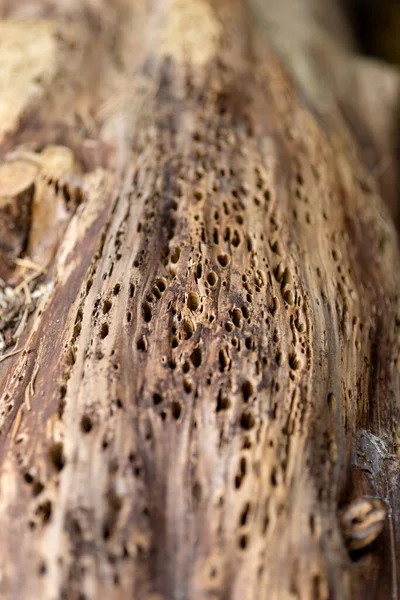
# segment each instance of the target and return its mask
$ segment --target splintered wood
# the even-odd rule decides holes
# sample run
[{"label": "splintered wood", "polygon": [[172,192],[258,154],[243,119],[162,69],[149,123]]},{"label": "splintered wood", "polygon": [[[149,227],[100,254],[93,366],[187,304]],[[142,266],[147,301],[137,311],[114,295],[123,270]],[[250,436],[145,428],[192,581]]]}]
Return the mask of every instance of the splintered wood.
[{"label": "splintered wood", "polygon": [[[7,343],[0,357],[0,597],[9,600],[200,600],[204,599],[281,600],[388,600],[397,594],[400,499],[398,414],[400,327],[400,261],[394,227],[332,92],[328,105],[314,106],[315,95],[293,82],[244,3],[238,0],[174,0],[166,4],[127,1],[15,3],[0,0],[10,17],[29,9],[38,22],[3,21],[0,30],[17,53],[6,68],[12,91],[0,91],[3,114],[0,177],[6,177],[16,215],[23,199],[30,211],[26,226],[3,250],[9,261],[0,287],[1,333]],[[41,56],[18,68],[33,50]],[[0,40],[0,64],[9,56]],[[20,99],[17,90],[31,90]]]}]

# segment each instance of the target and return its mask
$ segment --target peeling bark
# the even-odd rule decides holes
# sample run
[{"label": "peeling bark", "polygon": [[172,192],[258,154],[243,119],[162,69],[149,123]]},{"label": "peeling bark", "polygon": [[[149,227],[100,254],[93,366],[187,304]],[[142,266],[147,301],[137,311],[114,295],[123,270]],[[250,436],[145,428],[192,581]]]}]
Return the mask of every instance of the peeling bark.
[{"label": "peeling bark", "polygon": [[[0,23],[19,50],[7,60],[12,99],[19,89],[27,93],[4,114],[1,145],[0,194],[5,193],[3,172],[29,172],[23,191],[8,183],[7,201],[17,207],[28,189],[31,209],[24,243],[0,244],[9,264],[0,290],[0,529],[0,596],[9,599],[239,599],[397,599],[400,526],[398,395],[399,391],[399,257],[396,233],[376,180],[366,166],[359,140],[342,115],[341,79],[335,76],[322,102],[315,85],[292,77],[255,22],[255,11],[239,0],[191,0],[157,3],[150,8],[129,0],[112,3],[21,2],[17,8],[3,0],[0,12],[19,19]],[[17,76],[22,44],[28,53],[33,35],[35,49],[46,41],[40,60]],[[350,508],[363,518],[362,527],[352,529],[345,506],[354,501]],[[371,111],[359,114],[368,131]],[[353,541],[360,530],[363,543]],[[28,15],[37,21],[18,21]]]}]

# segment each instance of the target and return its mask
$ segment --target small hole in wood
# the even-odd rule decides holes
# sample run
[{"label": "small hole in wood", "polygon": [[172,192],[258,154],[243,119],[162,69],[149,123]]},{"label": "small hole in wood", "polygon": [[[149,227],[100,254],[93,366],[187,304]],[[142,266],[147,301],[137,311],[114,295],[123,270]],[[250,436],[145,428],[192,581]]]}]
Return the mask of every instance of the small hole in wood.
[{"label": "small hole in wood", "polygon": [[207,276],[207,280],[210,286],[213,287],[217,282],[217,276],[215,272],[211,271]]},{"label": "small hole in wood", "polygon": [[145,338],[143,337],[142,337],[137,340],[137,349],[142,352],[145,352],[147,349],[147,342]]},{"label": "small hole in wood", "polygon": [[109,327],[107,323],[103,323],[101,327],[100,333],[100,337],[101,339],[105,339],[108,335],[109,331]]},{"label": "small hole in wood", "polygon": [[173,418],[177,421],[180,417],[182,412],[182,406],[180,402],[174,401],[172,404],[171,409]]},{"label": "small hole in wood", "polygon": [[243,382],[242,386],[242,390],[243,400],[247,403],[250,398],[254,393],[254,389],[252,383],[248,380],[247,380]]},{"label": "small hole in wood", "polygon": [[150,303],[147,301],[146,301],[142,303],[142,314],[144,321],[148,323],[151,321],[152,317],[152,309]]},{"label": "small hole in wood", "polygon": [[87,434],[88,433],[92,430],[93,424],[91,418],[90,419],[89,415],[83,415],[82,419],[81,420],[81,430],[85,433]]},{"label": "small hole in wood", "polygon": [[188,294],[187,304],[188,308],[193,312],[197,310],[200,304],[200,299],[197,293],[192,292]]},{"label": "small hole in wood", "polygon": [[200,367],[202,360],[202,352],[201,348],[197,347],[193,351],[190,356],[190,359],[194,367],[196,368]]},{"label": "small hole in wood", "polygon": [[159,393],[154,393],[153,396],[153,403],[155,406],[161,404],[163,401],[163,396]]},{"label": "small hole in wood", "polygon": [[218,255],[217,259],[219,263],[222,267],[227,267],[230,261],[230,259],[228,255],[226,254],[222,254],[224,255]]},{"label": "small hole in wood", "polygon": [[57,471],[61,471],[65,464],[65,458],[63,452],[63,444],[60,442],[56,442],[51,445],[49,449],[49,455],[50,459]]},{"label": "small hole in wood", "polygon": [[107,314],[110,310],[112,306],[112,301],[108,299],[103,302],[103,314]]},{"label": "small hole in wood", "polygon": [[242,414],[240,421],[240,425],[242,429],[247,430],[251,430],[255,425],[255,419],[252,413],[248,412]]}]

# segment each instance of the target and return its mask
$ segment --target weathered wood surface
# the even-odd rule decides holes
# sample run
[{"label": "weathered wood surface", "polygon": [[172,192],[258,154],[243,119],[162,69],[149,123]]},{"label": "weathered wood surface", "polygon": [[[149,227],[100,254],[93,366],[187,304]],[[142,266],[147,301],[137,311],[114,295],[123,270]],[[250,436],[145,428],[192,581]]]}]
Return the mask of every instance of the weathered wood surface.
[{"label": "weathered wood surface", "polygon": [[[339,111],[336,90],[320,105],[308,86],[295,85],[255,24],[256,11],[238,0],[92,3],[20,2],[17,7],[3,0],[0,25],[0,79],[1,136],[0,209],[3,224],[8,205],[21,212],[26,201],[31,209],[18,231],[0,246],[2,255],[0,389],[0,597],[8,600],[195,599],[396,599],[399,585],[400,500],[399,479],[399,259],[396,234],[361,151]],[[340,508],[360,495],[380,497],[390,507],[383,534],[364,551],[350,557],[340,525]]]}]

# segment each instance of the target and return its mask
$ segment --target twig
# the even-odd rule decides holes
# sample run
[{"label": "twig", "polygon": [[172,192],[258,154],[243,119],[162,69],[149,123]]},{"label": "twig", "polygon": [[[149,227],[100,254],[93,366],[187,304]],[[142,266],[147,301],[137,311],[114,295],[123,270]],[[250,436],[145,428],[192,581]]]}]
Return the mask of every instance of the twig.
[{"label": "twig", "polygon": [[39,271],[41,272],[37,272],[33,273],[25,278],[24,279],[19,285],[14,288],[13,293],[17,294],[22,290],[24,286],[30,283],[39,277],[45,272],[43,271]]},{"label": "twig", "polygon": [[25,404],[26,406],[28,411],[31,411],[32,409],[30,398],[30,394],[31,390],[30,383],[26,386],[24,396]]},{"label": "twig", "polygon": [[31,393],[33,397],[34,394],[34,386],[37,374],[39,370],[39,363],[37,363],[33,372],[32,377],[29,384],[31,388]]},{"label": "twig", "polygon": [[32,303],[32,298],[29,287],[24,281],[24,285],[23,288],[25,293],[26,299],[26,303],[27,305],[31,305]]},{"label": "twig", "polygon": [[28,257],[23,257],[25,258],[15,258],[14,261],[17,265],[25,268],[28,269],[34,270],[43,273],[47,272],[46,271],[46,269],[42,266],[37,263],[36,263]]},{"label": "twig", "polygon": [[18,433],[22,420],[23,412],[23,408],[24,407],[20,406],[16,415],[11,436],[12,442],[15,442],[16,437]]},{"label": "twig", "polygon": [[14,337],[18,339],[21,335],[26,325],[27,320],[28,316],[28,309],[26,308],[22,317],[15,332],[13,336]]},{"label": "twig", "polygon": [[397,571],[396,564],[397,566],[396,552],[395,537],[392,510],[390,509],[388,517],[389,517],[390,546],[391,559],[392,567],[392,600],[398,600],[397,577]]},{"label": "twig", "polygon": [[[21,352],[24,348],[20,348],[12,351],[5,355],[1,356],[0,357],[0,363],[9,358]],[[17,345],[19,340],[16,341]]]}]

